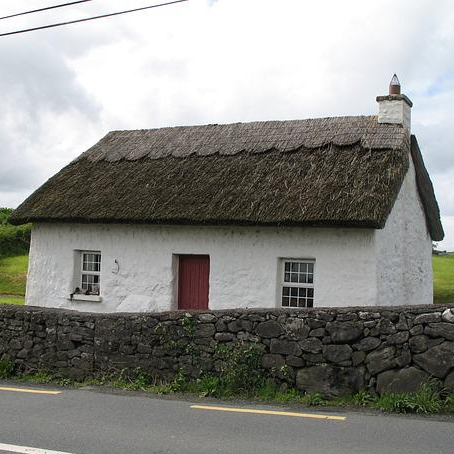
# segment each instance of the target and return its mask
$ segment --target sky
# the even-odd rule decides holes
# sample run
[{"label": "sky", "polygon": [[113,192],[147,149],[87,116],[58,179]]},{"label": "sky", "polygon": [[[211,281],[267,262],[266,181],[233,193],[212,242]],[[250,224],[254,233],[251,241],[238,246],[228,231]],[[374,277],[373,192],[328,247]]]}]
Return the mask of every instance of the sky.
[{"label": "sky", "polygon": [[[412,132],[416,135],[435,188],[446,236],[438,248],[454,250],[454,125],[453,121],[454,91],[454,4],[451,0],[316,0],[190,0],[184,3],[56,28],[0,38],[0,206],[15,207],[50,177],[111,130],[262,120],[277,120],[349,115],[373,115],[379,113],[375,96],[387,94],[389,82],[394,71],[399,76],[403,91],[412,101]],[[155,4],[160,0],[94,0],[82,4],[0,21],[0,33]],[[57,4],[64,0],[1,0],[0,16]]]}]

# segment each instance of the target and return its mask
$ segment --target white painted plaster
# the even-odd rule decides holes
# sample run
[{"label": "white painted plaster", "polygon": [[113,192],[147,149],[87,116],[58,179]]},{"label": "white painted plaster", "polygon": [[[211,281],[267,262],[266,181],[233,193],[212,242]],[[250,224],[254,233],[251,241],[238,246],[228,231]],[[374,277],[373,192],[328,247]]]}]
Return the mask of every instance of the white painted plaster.
[{"label": "white painted plaster", "polygon": [[394,100],[383,100],[379,101],[379,108],[378,123],[384,123],[401,124],[410,131],[411,127],[411,108],[404,99],[396,99]]},{"label": "white painted plaster", "polygon": [[377,282],[378,286],[377,303],[381,305],[421,304],[431,303],[433,299],[432,262],[431,250],[432,244],[426,223],[426,219],[417,189],[414,165],[410,158],[410,166],[393,208],[383,230],[376,230]]},{"label": "white painted plaster", "polygon": [[[197,227],[181,226],[110,225],[36,223],[33,228],[26,304],[102,312],[110,312],[118,310],[167,310],[176,308],[177,254],[210,254],[209,304],[211,309],[222,309],[236,307],[278,307],[277,295],[280,291],[278,272],[281,258],[315,259],[315,306],[374,305],[376,300],[376,267],[374,251],[374,231],[369,229],[311,228]],[[74,277],[78,272],[79,263],[73,257],[79,250],[100,250],[102,255],[101,274],[101,303],[89,303],[67,299],[75,286]],[[113,265],[116,258],[120,269]]]},{"label": "white painted plaster", "polygon": [[[210,258],[209,309],[278,307],[281,281],[280,266],[282,258],[315,259],[315,306],[393,305],[398,304],[425,304],[432,301],[432,278],[431,241],[416,186],[414,166],[412,162],[392,211],[383,230],[332,228],[220,227],[129,225],[105,225],[37,223],[33,227],[26,298],[27,304],[98,312],[129,311],[162,311],[177,308],[178,254],[208,254]],[[77,278],[80,272],[80,250],[101,250],[101,302],[70,301],[69,296],[79,284]]]}]

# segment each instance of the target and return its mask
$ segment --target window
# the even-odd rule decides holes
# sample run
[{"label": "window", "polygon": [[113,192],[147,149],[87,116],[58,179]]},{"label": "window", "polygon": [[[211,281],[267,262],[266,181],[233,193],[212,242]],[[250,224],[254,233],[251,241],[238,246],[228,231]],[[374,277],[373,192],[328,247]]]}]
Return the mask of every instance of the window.
[{"label": "window", "polygon": [[100,295],[100,282],[101,260],[101,252],[85,252],[85,251],[81,253],[82,259],[81,286],[82,293],[90,295]]},{"label": "window", "polygon": [[284,259],[282,269],[282,291],[281,302],[283,307],[293,307],[297,308],[302,307],[313,307],[314,297],[314,261],[308,260],[292,260]]}]

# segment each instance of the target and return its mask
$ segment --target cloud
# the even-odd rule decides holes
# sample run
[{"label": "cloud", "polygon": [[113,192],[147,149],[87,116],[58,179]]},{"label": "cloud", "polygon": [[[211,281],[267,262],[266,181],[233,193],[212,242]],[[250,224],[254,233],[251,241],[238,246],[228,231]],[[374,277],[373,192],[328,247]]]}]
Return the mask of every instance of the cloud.
[{"label": "cloud", "polygon": [[[451,115],[454,98],[454,6],[450,0],[439,0],[435,9],[429,0],[396,2],[392,0],[349,1],[321,0],[317,2],[252,0],[196,0],[181,4],[27,35],[17,39],[0,40],[0,58],[9,64],[6,74],[0,74],[0,88],[8,93],[6,105],[0,105],[0,169],[8,163],[8,174],[0,188],[15,203],[71,159],[112,129],[157,127],[161,126],[377,113],[375,96],[386,92],[393,71],[398,73],[405,93],[413,100],[413,131],[417,136],[434,183],[443,216],[453,216],[454,157],[451,148],[454,137]],[[77,8],[48,14],[47,19],[85,16],[122,9],[111,1],[101,0]],[[446,223],[447,241],[454,242],[454,226]],[[127,5],[132,8],[147,5],[150,1],[132,0]],[[6,5],[13,11],[17,2],[7,1]],[[34,17],[26,20],[34,24],[43,19]]]}]

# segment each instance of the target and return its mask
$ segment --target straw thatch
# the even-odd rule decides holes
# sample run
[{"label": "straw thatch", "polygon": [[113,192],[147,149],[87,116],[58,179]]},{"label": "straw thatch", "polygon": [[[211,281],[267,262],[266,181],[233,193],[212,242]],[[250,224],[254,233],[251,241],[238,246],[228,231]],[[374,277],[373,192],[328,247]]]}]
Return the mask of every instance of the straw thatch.
[{"label": "straw thatch", "polygon": [[423,206],[430,235],[434,241],[441,241],[444,237],[444,233],[440,218],[440,212],[436,199],[432,183],[423,161],[420,149],[415,136],[411,135],[411,154],[415,167],[417,187]]},{"label": "straw thatch", "polygon": [[344,117],[325,119],[166,128],[162,129],[112,132],[53,177],[26,200],[13,214],[13,223],[34,221],[198,224],[283,225],[334,225],[381,228],[389,215],[409,165],[409,136],[399,125],[378,124],[376,117]]}]

